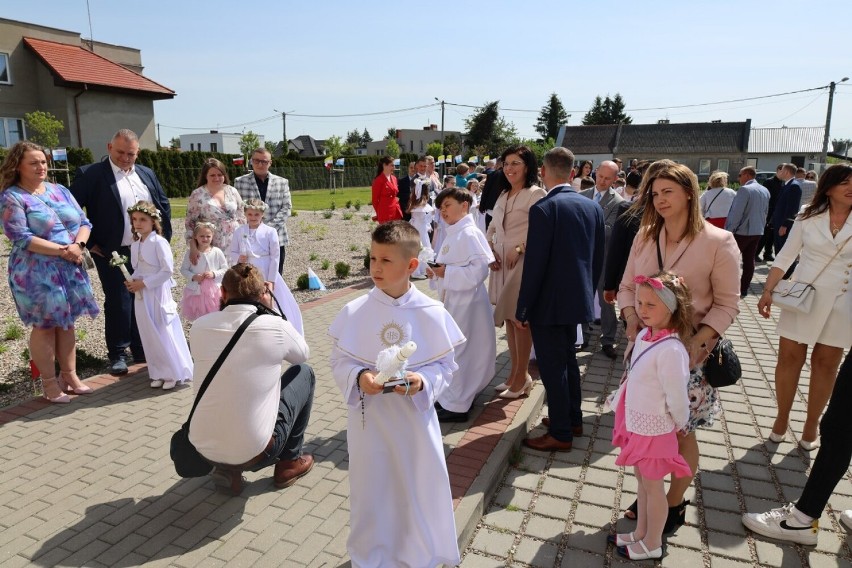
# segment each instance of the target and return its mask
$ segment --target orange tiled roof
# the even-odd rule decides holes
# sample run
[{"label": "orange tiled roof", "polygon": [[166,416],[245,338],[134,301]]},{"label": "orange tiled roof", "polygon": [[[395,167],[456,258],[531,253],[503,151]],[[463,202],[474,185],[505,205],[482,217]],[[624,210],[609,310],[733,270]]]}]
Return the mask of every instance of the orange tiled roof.
[{"label": "orange tiled roof", "polygon": [[158,99],[175,97],[174,91],[95,53],[89,51],[79,46],[25,37],[24,42],[48,67],[60,80],[69,83],[84,84],[112,89],[139,91],[149,94]]}]

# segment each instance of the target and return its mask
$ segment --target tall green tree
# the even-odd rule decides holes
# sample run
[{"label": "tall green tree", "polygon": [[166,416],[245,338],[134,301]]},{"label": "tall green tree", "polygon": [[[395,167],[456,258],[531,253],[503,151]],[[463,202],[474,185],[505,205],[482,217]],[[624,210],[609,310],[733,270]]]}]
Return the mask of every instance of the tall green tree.
[{"label": "tall green tree", "polygon": [[63,122],[49,112],[41,111],[36,111],[23,114],[29,132],[28,135],[29,140],[35,143],[48,148],[54,148],[58,146],[59,142],[59,133],[64,130],[64,126]]},{"label": "tall green tree", "polygon": [[340,136],[330,136],[325,142],[325,155],[333,158],[337,158],[343,155],[344,144]]},{"label": "tall green tree", "polygon": [[250,129],[241,136],[238,144],[242,155],[247,158],[254,149],[260,146],[259,136]]},{"label": "tall green tree", "polygon": [[362,136],[357,128],[352,131],[348,131],[345,140],[345,144],[353,148],[361,147]]},{"label": "tall green tree", "polygon": [[387,131],[387,137],[391,139],[396,139],[397,135],[397,130],[399,130],[395,127],[389,127]]},{"label": "tall green tree", "polygon": [[425,150],[425,154],[433,157],[437,159],[441,155],[443,154],[443,147],[440,141],[436,141],[428,144]]},{"label": "tall green tree", "polygon": [[489,152],[499,152],[501,148],[517,139],[517,132],[513,124],[506,121],[499,113],[499,101],[492,101],[477,109],[469,118],[465,119],[465,123],[468,133],[464,144],[470,148],[478,146],[485,146]]},{"label": "tall green tree", "polygon": [[169,147],[172,149],[180,149],[181,147],[180,143],[180,139],[177,135],[169,140]]},{"label": "tall green tree", "polygon": [[361,145],[360,147],[366,147],[367,143],[372,142],[372,139],[373,140],[366,127],[365,127],[363,132],[361,135],[360,139]]},{"label": "tall green tree", "polygon": [[612,98],[608,95],[603,99],[599,96],[596,97],[592,106],[583,119],[582,124],[587,125],[632,124],[632,118],[624,112],[625,106],[624,100],[618,92],[616,95]]},{"label": "tall green tree", "polygon": [[386,146],[386,154],[391,157],[395,158],[399,158],[401,152],[399,144],[397,143],[395,139],[388,139]]},{"label": "tall green tree", "polygon": [[560,126],[564,125],[568,119],[568,115],[562,103],[556,93],[552,93],[547,103],[542,109],[537,119],[535,129],[540,135],[545,140],[549,138],[556,139]]}]

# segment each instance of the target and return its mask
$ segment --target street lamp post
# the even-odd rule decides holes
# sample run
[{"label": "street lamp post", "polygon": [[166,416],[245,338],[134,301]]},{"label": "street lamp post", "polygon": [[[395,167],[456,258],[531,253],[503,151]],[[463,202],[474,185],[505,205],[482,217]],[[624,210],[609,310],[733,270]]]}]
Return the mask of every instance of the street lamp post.
[{"label": "street lamp post", "polygon": [[[829,95],[826,120],[823,145],[821,159],[821,171],[824,171],[827,163],[827,156],[830,134],[831,114],[832,116],[833,99],[837,83],[832,81],[829,86]],[[848,77],[844,77],[838,83],[842,83],[850,79]]]}]

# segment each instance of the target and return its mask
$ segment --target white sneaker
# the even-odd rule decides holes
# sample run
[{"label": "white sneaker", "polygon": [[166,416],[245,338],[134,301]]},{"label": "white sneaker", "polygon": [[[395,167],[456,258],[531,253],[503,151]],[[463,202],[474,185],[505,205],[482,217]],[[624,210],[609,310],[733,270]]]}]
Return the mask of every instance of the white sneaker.
[{"label": "white sneaker", "polygon": [[839,519],[841,523],[847,530],[852,531],[852,510],[848,509],[842,512],[839,516]]},{"label": "white sneaker", "polygon": [[155,380],[152,380],[150,384],[151,389],[152,388],[159,388],[163,385],[164,381],[159,379]]},{"label": "white sneaker", "polygon": [[765,513],[746,513],[742,515],[742,523],[753,532],[766,537],[805,545],[816,546],[818,536],[818,519],[813,519],[810,523],[804,524],[797,520],[794,514],[794,504],[791,503],[781,508],[773,509]]},{"label": "white sneaker", "polygon": [[160,381],[162,384],[162,389],[165,390],[171,390],[175,388],[178,381],[174,380],[166,380],[164,381]]}]

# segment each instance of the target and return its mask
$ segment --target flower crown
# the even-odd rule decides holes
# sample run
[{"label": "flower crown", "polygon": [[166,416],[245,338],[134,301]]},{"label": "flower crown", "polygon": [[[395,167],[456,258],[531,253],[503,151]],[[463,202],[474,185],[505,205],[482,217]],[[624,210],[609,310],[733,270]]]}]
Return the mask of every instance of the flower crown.
[{"label": "flower crown", "polygon": [[213,223],[205,221],[199,221],[195,223],[194,228],[196,231],[202,228],[205,228],[210,230],[214,232],[215,234],[216,227]]},{"label": "flower crown", "polygon": [[158,221],[162,220],[160,211],[156,209],[153,205],[142,202],[138,202],[127,209],[128,214],[132,214],[134,212],[139,212],[147,215]]},{"label": "flower crown", "polygon": [[243,210],[253,209],[251,210],[265,211],[268,207],[266,203],[259,199],[255,198],[250,198],[245,201],[243,205]]}]

